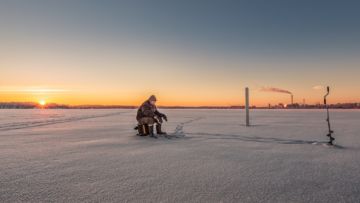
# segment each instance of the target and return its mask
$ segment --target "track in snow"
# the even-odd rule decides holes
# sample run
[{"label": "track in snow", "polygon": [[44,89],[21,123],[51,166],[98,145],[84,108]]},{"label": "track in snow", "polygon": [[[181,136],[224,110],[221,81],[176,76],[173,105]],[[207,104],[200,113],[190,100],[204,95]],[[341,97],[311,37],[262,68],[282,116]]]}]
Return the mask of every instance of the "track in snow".
[{"label": "track in snow", "polygon": [[182,122],[176,126],[175,130],[171,135],[171,136],[180,137],[185,137],[185,133],[183,129],[185,125],[192,123],[199,120],[203,119],[203,117],[197,117],[192,119],[191,119],[184,122]]},{"label": "track in snow", "polygon": [[56,119],[48,119],[40,121],[19,122],[13,123],[8,123],[0,124],[0,131],[5,131],[21,129],[28,128],[43,126],[51,125],[55,124],[71,122],[83,120],[88,119],[105,117],[114,116],[122,114],[127,112],[114,112],[116,113],[111,113],[95,115],[78,116],[74,116],[66,118]]}]

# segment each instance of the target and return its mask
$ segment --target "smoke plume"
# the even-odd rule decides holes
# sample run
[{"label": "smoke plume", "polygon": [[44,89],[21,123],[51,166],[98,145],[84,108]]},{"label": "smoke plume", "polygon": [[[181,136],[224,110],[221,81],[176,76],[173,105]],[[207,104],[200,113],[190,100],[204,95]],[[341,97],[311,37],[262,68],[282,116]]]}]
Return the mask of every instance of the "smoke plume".
[{"label": "smoke plume", "polygon": [[263,87],[259,90],[265,92],[275,92],[288,94],[293,95],[290,91],[278,88],[272,87]]},{"label": "smoke plume", "polygon": [[321,85],[317,85],[312,88],[315,90],[324,90],[325,88],[325,87]]}]

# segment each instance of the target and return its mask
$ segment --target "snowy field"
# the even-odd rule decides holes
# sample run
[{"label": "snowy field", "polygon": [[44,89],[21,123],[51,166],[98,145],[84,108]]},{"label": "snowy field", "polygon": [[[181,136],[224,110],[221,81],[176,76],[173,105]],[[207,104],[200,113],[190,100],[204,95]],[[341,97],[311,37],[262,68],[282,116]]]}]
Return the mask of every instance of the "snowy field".
[{"label": "snowy field", "polygon": [[137,137],[134,130],[136,110],[117,110],[0,110],[0,202],[187,202],[360,202],[360,111],[352,110],[330,110],[337,147],[327,147],[321,143],[328,141],[324,110],[251,110],[251,127],[244,127],[244,110],[162,110],[169,116],[169,122],[165,124],[165,130],[172,135],[174,139]]}]

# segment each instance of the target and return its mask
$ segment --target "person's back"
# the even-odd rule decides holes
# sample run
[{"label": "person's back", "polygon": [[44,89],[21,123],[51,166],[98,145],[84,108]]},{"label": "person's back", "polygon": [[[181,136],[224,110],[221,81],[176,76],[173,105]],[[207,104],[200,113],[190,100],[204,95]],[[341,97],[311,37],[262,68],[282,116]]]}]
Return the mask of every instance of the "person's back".
[{"label": "person's back", "polygon": [[157,109],[155,105],[151,104],[150,99],[152,99],[152,97],[149,98],[149,99],[142,103],[142,105],[138,108],[136,120],[137,118],[138,122],[141,118],[146,117],[154,117],[155,113]]}]

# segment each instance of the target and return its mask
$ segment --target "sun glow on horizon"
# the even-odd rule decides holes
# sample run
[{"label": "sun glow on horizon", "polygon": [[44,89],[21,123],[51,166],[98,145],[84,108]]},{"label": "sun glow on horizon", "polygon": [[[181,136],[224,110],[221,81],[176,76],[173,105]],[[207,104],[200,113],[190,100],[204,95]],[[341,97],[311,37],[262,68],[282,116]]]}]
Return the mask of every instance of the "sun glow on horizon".
[{"label": "sun glow on horizon", "polygon": [[39,102],[38,102],[41,106],[45,106],[46,105],[46,101],[44,100],[39,100]]}]

